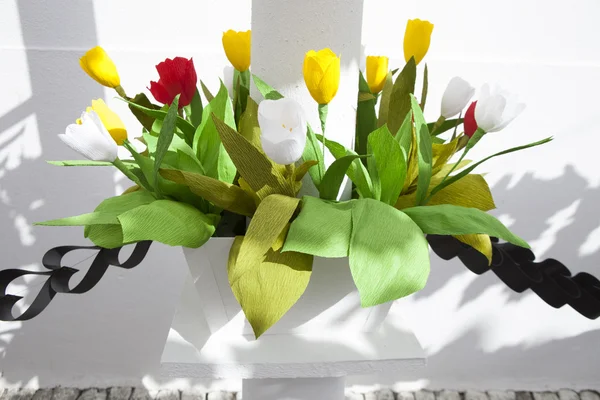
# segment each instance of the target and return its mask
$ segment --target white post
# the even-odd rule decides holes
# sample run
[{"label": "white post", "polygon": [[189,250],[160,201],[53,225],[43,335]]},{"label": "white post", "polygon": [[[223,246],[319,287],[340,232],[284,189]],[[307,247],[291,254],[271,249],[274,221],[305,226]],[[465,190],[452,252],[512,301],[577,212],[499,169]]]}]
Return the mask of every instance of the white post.
[{"label": "white post", "polygon": [[318,400],[322,399],[331,400],[344,400],[345,379],[342,377],[331,377],[329,378],[292,378],[270,379],[244,379],[242,386],[242,395],[244,400]]},{"label": "white post", "polygon": [[[294,98],[304,107],[310,123],[314,130],[320,133],[320,125],[316,103],[310,95],[304,83],[302,69],[305,52],[312,50],[318,50],[328,47],[341,57],[341,77],[338,93],[330,104],[327,122],[326,137],[340,143],[349,148],[353,148],[354,142],[359,67],[362,55],[361,38],[363,7],[363,0],[252,0],[252,72],[286,96]],[[332,163],[333,159],[327,152],[326,165]],[[258,93],[253,91],[253,97],[257,98]]]}]

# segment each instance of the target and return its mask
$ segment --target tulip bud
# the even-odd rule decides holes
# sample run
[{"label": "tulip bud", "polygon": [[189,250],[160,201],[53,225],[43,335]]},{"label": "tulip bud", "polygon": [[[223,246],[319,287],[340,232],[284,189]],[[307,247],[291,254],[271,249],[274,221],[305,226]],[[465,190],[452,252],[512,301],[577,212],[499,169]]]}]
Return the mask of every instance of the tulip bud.
[{"label": "tulip bud", "polygon": [[340,59],[329,47],[316,52],[312,50],[306,53],[303,66],[303,72],[305,83],[311,95],[316,102],[321,105],[328,104],[335,96],[339,88],[340,74]]},{"label": "tulip bud", "polygon": [[453,77],[450,81],[443,95],[441,105],[441,115],[447,119],[452,117],[460,113],[468,103],[476,90],[466,81],[459,77]]},{"label": "tulip bud", "polygon": [[384,56],[368,56],[366,62],[366,79],[370,90],[372,94],[376,94],[380,92],[383,88],[385,84],[388,71],[389,58]]},{"label": "tulip bud", "polygon": [[475,111],[475,119],[479,128],[486,132],[495,132],[504,128],[523,111],[525,107],[525,103],[518,103],[515,96],[510,95],[498,88],[492,89],[486,84],[482,87]]},{"label": "tulip bud", "polygon": [[85,53],[85,55],[80,58],[80,66],[88,75],[102,85],[111,88],[116,88],[120,86],[120,78],[116,67],[111,59],[102,47],[96,46]]},{"label": "tulip bud", "polygon": [[149,90],[157,101],[163,104],[171,104],[176,96],[180,94],[179,103],[179,108],[189,105],[196,91],[197,77],[192,58],[188,59],[181,57],[176,57],[173,59],[167,59],[155,66],[160,76],[158,82],[151,81]]},{"label": "tulip bud", "polygon": [[478,101],[473,101],[470,105],[465,113],[463,125],[464,125],[464,131],[465,135],[471,138],[477,129],[478,127],[477,123],[475,119],[475,109]]},{"label": "tulip bud", "polygon": [[114,162],[117,158],[118,149],[117,145],[103,124],[100,118],[94,110],[84,112],[81,117],[81,124],[72,124],[67,127],[65,134],[60,134],[59,138],[70,147],[92,161],[101,161]]},{"label": "tulip bud", "polygon": [[237,71],[243,72],[249,69],[251,61],[251,31],[249,30],[245,32],[229,30],[223,33],[222,42],[225,53],[229,61]]},{"label": "tulip bud", "polygon": [[408,20],[404,38],[404,49],[405,61],[408,62],[414,56],[416,64],[419,64],[426,54],[429,48],[431,35],[434,25],[427,21],[423,21],[419,19],[412,20]]},{"label": "tulip bud", "polygon": [[264,100],[259,104],[258,113],[258,119],[261,132],[261,143],[264,153],[277,164],[286,165],[292,164],[301,158],[306,144],[306,139],[307,125],[303,110],[300,104],[294,100],[289,98],[284,98],[277,100]]}]

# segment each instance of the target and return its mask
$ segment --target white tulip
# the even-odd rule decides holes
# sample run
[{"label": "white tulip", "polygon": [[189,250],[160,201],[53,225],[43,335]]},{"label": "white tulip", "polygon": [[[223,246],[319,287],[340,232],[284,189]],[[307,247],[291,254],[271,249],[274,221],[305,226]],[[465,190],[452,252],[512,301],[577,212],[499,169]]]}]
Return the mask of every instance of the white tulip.
[{"label": "white tulip", "polygon": [[498,88],[491,90],[487,84],[483,84],[480,95],[475,108],[475,119],[479,128],[486,132],[495,132],[504,128],[525,109],[525,104],[517,102],[516,96],[507,93]]},{"label": "white tulip", "polygon": [[306,143],[307,125],[303,110],[300,104],[291,98],[284,98],[277,100],[264,100],[259,104],[258,113],[258,119],[261,130],[261,142],[263,150],[268,157],[272,159],[275,163],[283,165],[293,164],[302,156]]},{"label": "white tulip", "polygon": [[475,88],[470,85],[467,81],[459,77],[453,77],[450,81],[443,95],[441,105],[441,115],[447,119],[459,114],[467,105],[475,92]]},{"label": "white tulip", "polygon": [[58,134],[59,138],[70,147],[92,161],[101,161],[114,162],[117,157],[118,147],[116,143],[102,123],[98,115],[95,111],[89,111],[83,113],[81,117],[81,124],[72,124],[67,127],[65,134]]}]

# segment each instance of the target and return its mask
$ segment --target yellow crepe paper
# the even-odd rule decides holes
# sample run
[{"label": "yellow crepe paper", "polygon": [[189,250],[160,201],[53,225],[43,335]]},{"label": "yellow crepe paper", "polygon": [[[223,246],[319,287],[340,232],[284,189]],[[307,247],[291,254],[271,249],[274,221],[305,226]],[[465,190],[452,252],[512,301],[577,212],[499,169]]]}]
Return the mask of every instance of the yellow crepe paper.
[{"label": "yellow crepe paper", "polygon": [[472,247],[484,255],[485,255],[488,261],[488,265],[491,265],[492,259],[492,248],[491,241],[489,235],[483,234],[470,234],[468,235],[459,235],[453,236],[458,240]]}]

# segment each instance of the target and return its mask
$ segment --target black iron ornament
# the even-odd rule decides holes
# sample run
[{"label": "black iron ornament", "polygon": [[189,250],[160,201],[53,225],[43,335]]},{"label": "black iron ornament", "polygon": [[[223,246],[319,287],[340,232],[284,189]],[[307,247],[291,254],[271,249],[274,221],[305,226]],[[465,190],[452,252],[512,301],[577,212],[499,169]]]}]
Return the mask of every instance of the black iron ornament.
[{"label": "black iron ornament", "polygon": [[[152,241],[143,241],[136,244],[132,253],[124,263],[119,262],[119,254],[123,247],[108,249],[95,246],[62,246],[51,249],[44,254],[42,264],[48,271],[32,271],[20,269],[8,269],[0,271],[0,321],[23,321],[31,319],[41,313],[50,303],[57,293],[80,294],[88,292],[100,281],[110,266],[128,269],[133,268],[141,263],[145,257],[151,245]],[[33,301],[18,317],[14,317],[12,313],[13,306],[24,297],[6,293],[9,284],[19,278],[27,275],[40,276],[48,276],[46,280]],[[80,270],[66,266],[62,266],[62,261],[65,255],[73,251],[84,250],[99,250],[88,270],[78,284],[70,290],[69,283],[72,276]]]},{"label": "black iron ornament", "polygon": [[[597,319],[600,315],[600,280],[588,273],[581,272],[573,276],[569,269],[557,260],[551,259],[535,262],[535,256],[532,251],[507,243],[499,243],[497,239],[492,238],[493,258],[490,267],[485,256],[474,249],[451,236],[428,235],[427,239],[432,249],[441,259],[448,260],[457,257],[468,269],[477,274],[482,274],[490,270],[499,277],[502,282],[514,291],[520,293],[530,289],[545,302],[556,309],[567,304],[582,315],[590,319]],[[48,271],[31,271],[19,269],[9,269],[0,271],[0,321],[25,321],[39,315],[50,303],[57,293],[82,294],[92,289],[102,278],[110,266],[131,269],[140,264],[148,253],[152,241],[144,241],[136,244],[132,253],[126,261],[121,263],[118,258],[122,248],[108,249],[92,246],[62,246],[51,249],[44,256],[41,263]],[[28,275],[46,276],[48,277],[31,305],[16,318],[12,313],[12,307],[23,297],[6,293],[9,284],[19,278]],[[80,270],[62,265],[62,260],[69,252],[83,249],[99,250],[80,283],[70,290],[69,279]]]}]

